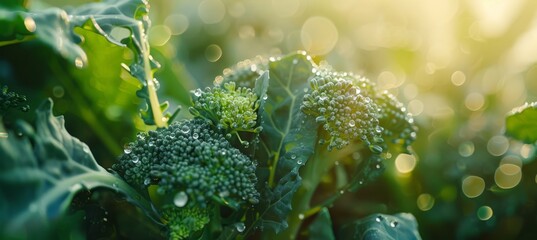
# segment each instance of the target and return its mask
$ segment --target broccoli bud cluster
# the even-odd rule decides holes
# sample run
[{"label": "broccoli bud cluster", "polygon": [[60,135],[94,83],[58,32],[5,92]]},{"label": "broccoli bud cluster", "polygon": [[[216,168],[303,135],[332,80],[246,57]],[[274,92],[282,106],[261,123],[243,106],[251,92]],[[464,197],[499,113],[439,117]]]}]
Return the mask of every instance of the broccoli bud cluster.
[{"label": "broccoli bud cluster", "polygon": [[146,135],[139,135],[138,140],[132,143],[113,168],[122,175],[128,183],[141,189],[150,184],[157,183],[161,193],[173,193],[184,191],[190,199],[196,200],[200,205],[205,206],[208,200],[215,196],[234,199],[241,201],[246,200],[251,203],[257,203],[259,194],[255,188],[257,180],[255,173],[256,164],[229,143],[221,133],[212,129],[210,124],[201,119],[194,119],[171,124],[168,128],[151,131]]},{"label": "broccoli bud cluster", "polygon": [[221,132],[216,130],[204,119],[196,118],[173,123],[167,128],[150,131],[146,134],[139,134],[137,140],[129,145],[119,160],[112,168],[122,176],[129,184],[146,193],[149,185],[157,185],[157,193],[169,200],[161,208],[162,220],[169,228],[169,238],[174,239],[185,239],[193,233],[203,229],[210,219],[208,210],[218,204],[232,202],[234,207],[239,207],[243,204],[249,203],[254,204],[259,201],[259,194],[256,189],[257,179],[255,174],[256,164],[229,143]]},{"label": "broccoli bud cluster", "polygon": [[199,116],[210,120],[216,125],[218,129],[224,129],[231,133],[242,131],[253,131],[256,125],[257,115],[257,110],[259,107],[259,102],[258,97],[250,88],[240,87],[237,88],[235,82],[229,82],[220,87],[216,86],[212,88],[207,88],[205,92],[199,89],[193,91],[193,107],[190,108],[190,112],[195,116]]},{"label": "broccoli bud cluster", "polygon": [[384,92],[376,99],[380,110],[380,115],[379,119],[380,125],[384,127],[383,135],[390,140],[391,143],[401,146],[404,151],[415,141],[417,128],[415,125],[413,117],[407,113],[406,108],[391,94]]},{"label": "broccoli bud cluster", "polygon": [[379,116],[378,107],[371,96],[362,93],[362,88],[355,84],[358,80],[353,79],[354,77],[345,73],[333,73],[328,72],[318,74],[310,80],[311,92],[305,94],[301,109],[306,114],[316,117],[316,121],[323,124],[323,128],[328,134],[328,139],[321,139],[321,143],[328,141],[328,149],[336,148],[341,149],[353,141],[361,141],[366,145],[371,147],[372,151],[378,152],[382,152],[382,148],[377,144],[382,142],[382,127],[380,127],[378,117]]},{"label": "broccoli bud cluster", "polygon": [[171,205],[168,205],[163,208],[162,213],[162,219],[170,229],[169,238],[173,240],[180,239],[185,239],[189,237],[191,233],[203,229],[206,224],[210,221],[209,209],[205,208],[201,208],[197,206],[191,206],[179,207]]}]

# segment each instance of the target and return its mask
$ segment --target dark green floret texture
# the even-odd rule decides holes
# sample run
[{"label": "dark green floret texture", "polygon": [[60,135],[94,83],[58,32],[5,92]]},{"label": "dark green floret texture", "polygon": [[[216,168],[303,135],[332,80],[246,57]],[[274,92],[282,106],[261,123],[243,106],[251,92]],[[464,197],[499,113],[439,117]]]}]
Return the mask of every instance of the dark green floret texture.
[{"label": "dark green floret texture", "polygon": [[158,191],[162,193],[174,193],[182,191],[186,192],[189,199],[193,199],[201,205],[205,205],[213,196],[218,196],[257,204],[259,195],[255,187],[257,180],[255,173],[256,164],[229,143],[220,132],[214,130],[209,123],[201,119],[194,119],[171,124],[168,128],[151,131],[146,135],[139,135],[138,139],[127,150],[113,167],[129,183],[142,189],[153,183],[158,184]]},{"label": "dark green floret texture", "polygon": [[381,134],[383,129],[379,125],[378,115],[379,117],[378,107],[370,96],[361,93],[364,91],[348,75],[335,73],[333,74],[328,73],[317,75],[310,80],[311,92],[305,94],[303,103],[300,110],[307,114],[316,117],[316,121],[322,124],[323,129],[328,133],[326,139],[321,139],[321,143],[327,142],[329,149],[335,148],[340,149],[346,146],[353,141],[362,141],[365,145],[374,146],[373,150],[383,152],[376,144],[382,142]]},{"label": "dark green floret texture", "polygon": [[169,228],[169,239],[175,240],[186,239],[190,236],[192,232],[196,232],[202,230],[207,223],[209,223],[210,219],[209,210],[206,208],[201,208],[197,206],[191,206],[179,207],[171,205],[166,205],[162,210],[162,219],[166,224]]}]

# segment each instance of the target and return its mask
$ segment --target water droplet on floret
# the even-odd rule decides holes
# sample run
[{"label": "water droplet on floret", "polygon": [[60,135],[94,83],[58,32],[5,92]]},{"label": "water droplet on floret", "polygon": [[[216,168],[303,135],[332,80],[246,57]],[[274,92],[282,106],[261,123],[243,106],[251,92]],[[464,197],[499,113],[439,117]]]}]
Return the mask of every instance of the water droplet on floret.
[{"label": "water droplet on floret", "polygon": [[173,199],[174,205],[176,205],[178,207],[184,207],[188,201],[188,196],[185,192],[181,191],[182,192],[178,192],[174,197],[174,201]]}]

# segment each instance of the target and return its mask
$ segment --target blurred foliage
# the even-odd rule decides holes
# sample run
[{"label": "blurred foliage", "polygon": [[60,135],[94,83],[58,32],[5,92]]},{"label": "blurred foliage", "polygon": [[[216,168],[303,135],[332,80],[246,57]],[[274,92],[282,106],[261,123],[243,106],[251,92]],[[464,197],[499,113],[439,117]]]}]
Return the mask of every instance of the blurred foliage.
[{"label": "blurred foliage", "polygon": [[[171,1],[152,0],[150,17],[153,22],[149,32],[153,56],[162,66],[155,74],[161,85],[159,94],[174,106],[189,103],[187,89],[209,86],[216,76],[233,63],[259,55],[273,55],[304,49],[315,55],[314,60],[321,64],[326,60],[339,69],[362,73],[375,81],[379,87],[402,99],[420,128],[414,148],[416,158],[405,155],[393,156],[381,181],[361,189],[358,193],[346,194],[330,210],[331,221],[336,225],[351,223],[356,215],[365,217],[374,212],[394,213],[403,211],[413,213],[416,217],[421,235],[426,239],[444,238],[453,239],[490,239],[537,238],[537,202],[535,146],[504,137],[505,113],[525,102],[537,101],[537,47],[534,40],[537,33],[537,2],[532,0],[500,1],[478,0],[405,1],[383,0],[354,1],[350,0],[323,1],[287,0],[258,1],[250,0],[193,0]],[[118,144],[134,139],[135,126],[142,130],[143,125],[134,121],[140,101],[131,94],[139,88],[138,83],[124,72],[121,79],[108,78],[108,71],[124,71],[111,67],[102,69],[103,74],[88,68],[74,73],[74,67],[47,51],[35,51],[37,42],[3,46],[0,55],[0,79],[8,83],[10,88],[28,96],[32,109],[38,104],[32,99],[54,98],[59,113],[66,115],[68,129],[93,148],[106,150],[104,136],[95,133],[91,121],[104,121],[104,132]],[[80,4],[88,1],[34,1],[27,4],[30,9],[43,9],[51,5]],[[96,157],[107,167],[113,162],[119,146],[109,147],[110,152],[96,152]],[[129,55],[110,43],[107,53]],[[92,93],[82,96],[70,96],[73,88]],[[109,66],[117,64],[105,57]],[[68,81],[83,78],[90,81]],[[13,116],[6,116],[5,123]]]}]

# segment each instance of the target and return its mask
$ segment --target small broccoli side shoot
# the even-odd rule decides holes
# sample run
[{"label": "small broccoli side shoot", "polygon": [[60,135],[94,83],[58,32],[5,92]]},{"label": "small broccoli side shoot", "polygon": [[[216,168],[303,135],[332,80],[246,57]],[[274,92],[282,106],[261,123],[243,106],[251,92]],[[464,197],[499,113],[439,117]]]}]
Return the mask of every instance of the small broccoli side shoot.
[{"label": "small broccoli side shoot", "polygon": [[210,120],[219,130],[223,130],[229,135],[225,136],[229,139],[232,135],[236,135],[243,145],[248,145],[248,141],[243,141],[238,134],[240,132],[245,132],[260,133],[261,127],[256,127],[257,123],[258,110],[260,103],[257,95],[253,92],[251,88],[243,87],[236,87],[236,82],[227,82],[220,86],[215,86],[212,88],[208,88],[204,91],[198,89],[193,91],[192,106],[189,110],[194,116],[204,118]]},{"label": "small broccoli side shoot", "polygon": [[256,189],[257,178],[255,174],[256,164],[229,143],[221,132],[215,130],[207,120],[198,118],[174,123],[167,128],[151,131],[147,134],[140,134],[135,142],[130,144],[113,168],[130,184],[147,194],[147,186],[157,184],[157,195],[164,199],[163,210],[163,220],[170,228],[170,237],[175,236],[180,239],[201,229],[208,222],[209,216],[207,210],[219,204],[237,209],[246,204],[254,204],[258,202],[259,194]]},{"label": "small broccoli side shoot", "polygon": [[361,141],[367,146],[371,146],[372,151],[382,152],[382,148],[375,144],[382,143],[381,133],[383,129],[379,125],[378,115],[379,117],[378,107],[370,96],[362,94],[362,88],[354,84],[352,80],[347,74],[333,73],[319,74],[310,80],[312,92],[305,94],[301,110],[307,114],[316,117],[316,121],[322,124],[323,128],[327,132],[328,136],[320,139],[320,143],[328,142],[328,149],[336,148],[340,149],[354,141]]}]

